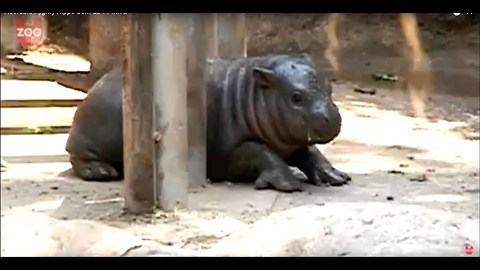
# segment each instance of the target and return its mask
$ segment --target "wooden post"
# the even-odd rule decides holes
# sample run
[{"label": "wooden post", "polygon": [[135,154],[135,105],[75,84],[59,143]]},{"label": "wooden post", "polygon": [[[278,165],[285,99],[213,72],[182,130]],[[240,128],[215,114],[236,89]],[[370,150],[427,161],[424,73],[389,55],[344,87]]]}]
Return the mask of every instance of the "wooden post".
[{"label": "wooden post", "polygon": [[118,64],[120,64],[120,33],[121,15],[109,15],[107,14],[97,15],[89,15],[89,59],[93,69],[102,74]]},{"label": "wooden post", "polygon": [[153,152],[154,143],[152,138],[153,108],[153,97],[151,55],[152,36],[150,15],[144,14],[128,14],[123,17],[122,24],[122,36],[123,44],[122,48],[123,60],[123,120],[125,191],[125,205],[130,212],[138,214],[152,211],[155,204],[155,196]]},{"label": "wooden post", "polygon": [[219,56],[224,57],[230,57],[247,56],[247,52],[246,25],[246,19],[244,13],[217,13],[218,19],[218,33],[219,47],[218,52]]},{"label": "wooden post", "polygon": [[189,37],[188,38],[188,54],[187,58],[188,80],[188,128],[189,150],[189,182],[191,188],[197,188],[205,184],[207,179],[206,172],[206,94],[204,78],[204,69],[207,57],[215,57],[217,53],[216,26],[216,14],[199,14],[191,14]]},{"label": "wooden post", "polygon": [[163,13],[151,15],[153,30],[153,71],[155,75],[153,83],[155,108],[154,121],[156,125],[156,138],[157,143],[155,147],[156,159],[155,173],[157,188],[157,196],[159,196],[160,206],[167,211],[188,206],[188,144],[187,99],[187,44],[188,18],[186,14]]}]

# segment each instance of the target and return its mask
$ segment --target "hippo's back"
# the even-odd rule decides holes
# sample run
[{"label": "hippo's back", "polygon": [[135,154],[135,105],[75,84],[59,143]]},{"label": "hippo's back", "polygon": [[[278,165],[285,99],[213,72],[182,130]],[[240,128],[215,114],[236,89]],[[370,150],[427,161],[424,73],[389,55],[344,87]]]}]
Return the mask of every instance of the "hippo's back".
[{"label": "hippo's back", "polygon": [[83,102],[77,108],[67,142],[66,149],[69,153],[84,158],[106,161],[113,163],[121,163],[123,159],[123,143],[122,102],[122,83],[121,70],[117,68],[107,73],[98,81],[92,86]]}]

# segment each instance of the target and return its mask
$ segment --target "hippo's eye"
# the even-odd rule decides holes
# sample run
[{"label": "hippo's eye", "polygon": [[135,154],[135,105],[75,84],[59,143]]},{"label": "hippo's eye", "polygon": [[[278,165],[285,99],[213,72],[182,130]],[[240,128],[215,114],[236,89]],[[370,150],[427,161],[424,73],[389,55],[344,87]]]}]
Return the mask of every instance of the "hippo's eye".
[{"label": "hippo's eye", "polygon": [[302,103],[303,102],[303,98],[302,94],[298,91],[294,92],[291,98],[294,104],[298,105]]}]

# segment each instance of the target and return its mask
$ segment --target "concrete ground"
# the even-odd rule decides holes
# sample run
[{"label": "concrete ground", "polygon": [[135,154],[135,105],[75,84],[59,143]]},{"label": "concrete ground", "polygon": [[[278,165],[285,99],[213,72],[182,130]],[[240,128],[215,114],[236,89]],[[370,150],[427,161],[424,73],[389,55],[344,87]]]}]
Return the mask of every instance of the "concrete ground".
[{"label": "concrete ground", "polygon": [[[369,212],[371,220],[386,220],[381,227],[388,232],[398,230],[398,220],[404,227],[413,226],[411,231],[417,233],[412,242],[421,246],[415,249],[403,248],[400,253],[379,252],[377,248],[387,242],[397,249],[401,247],[400,238],[391,239],[392,235],[376,235],[370,221],[352,226],[345,231],[360,231],[364,253],[332,251],[332,245],[349,245],[344,250],[359,244],[344,234],[328,244],[330,248],[328,253],[301,250],[284,252],[264,248],[265,253],[252,255],[318,255],[322,256],[417,255],[426,249],[440,248],[435,254],[465,255],[463,248],[466,243],[473,244],[478,257],[479,179],[479,140],[471,137],[478,133],[478,103],[476,98],[460,98],[439,94],[434,95],[428,109],[430,120],[421,120],[410,117],[408,97],[401,92],[379,88],[374,96],[354,92],[351,83],[342,83],[335,86],[335,97],[344,117],[344,126],[341,135],[331,144],[319,147],[336,167],[351,174],[354,179],[350,185],[342,187],[314,187],[306,184],[304,192],[287,194],[269,190],[256,192],[251,185],[223,183],[192,191],[189,196],[189,211],[179,210],[172,213],[159,212],[146,216],[131,216],[123,210],[122,182],[106,183],[84,182],[65,173],[71,166],[66,162],[51,163],[9,164],[8,171],[2,173],[2,256],[35,255],[120,255],[131,248],[135,249],[142,245],[132,244],[118,245],[118,235],[102,238],[106,244],[94,254],[84,251],[92,248],[75,249],[71,241],[48,249],[39,244],[28,249],[19,248],[19,237],[25,240],[26,231],[33,231],[30,240],[38,238],[56,223],[68,221],[74,223],[83,220],[120,229],[121,233],[163,247],[212,252],[228,244],[229,238],[238,238],[245,250],[260,239],[256,236],[237,236],[262,220],[286,210],[299,212],[298,219],[318,227],[314,220],[308,220],[314,215],[324,215],[322,224],[346,224],[358,222],[354,208]],[[51,148],[62,149],[67,136],[54,134],[56,139],[51,141]],[[289,229],[272,225],[272,230],[283,228],[281,239],[289,239]],[[450,232],[449,220],[454,222],[456,232]],[[432,235],[428,235],[428,226],[434,226]],[[30,225],[19,225],[19,217]],[[240,248],[229,254],[243,254]],[[15,148],[13,141],[7,144],[9,149]],[[5,141],[2,136],[2,156],[4,152]],[[37,243],[48,243],[49,236]],[[447,241],[453,235],[458,236],[455,241]],[[322,211],[335,212],[328,217]],[[348,222],[340,218],[349,214]],[[432,247],[432,237],[438,240]],[[438,219],[447,220],[438,224]],[[414,240],[422,238],[427,241]]]}]

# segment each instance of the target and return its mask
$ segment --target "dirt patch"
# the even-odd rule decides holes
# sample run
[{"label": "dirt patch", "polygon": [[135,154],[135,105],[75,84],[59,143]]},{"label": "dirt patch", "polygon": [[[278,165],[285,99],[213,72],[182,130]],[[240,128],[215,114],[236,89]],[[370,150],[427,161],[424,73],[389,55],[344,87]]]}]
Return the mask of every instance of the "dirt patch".
[{"label": "dirt patch", "polygon": [[[450,13],[442,14],[433,14],[416,14],[419,26],[421,42],[425,51],[430,58],[433,71],[434,83],[434,91],[442,93],[478,97],[480,53],[480,14],[456,16]],[[359,82],[369,82],[372,74],[379,72],[388,72],[402,76],[406,75],[409,60],[405,38],[397,14],[360,14],[342,14],[339,18],[337,29],[338,44],[340,49],[338,54],[340,71],[337,77],[345,80]],[[268,53],[306,53],[310,54],[318,66],[330,73],[333,78],[332,67],[325,57],[325,51],[329,45],[329,41],[325,28],[330,14],[249,14],[247,21],[249,25],[248,55],[260,55]]]}]

